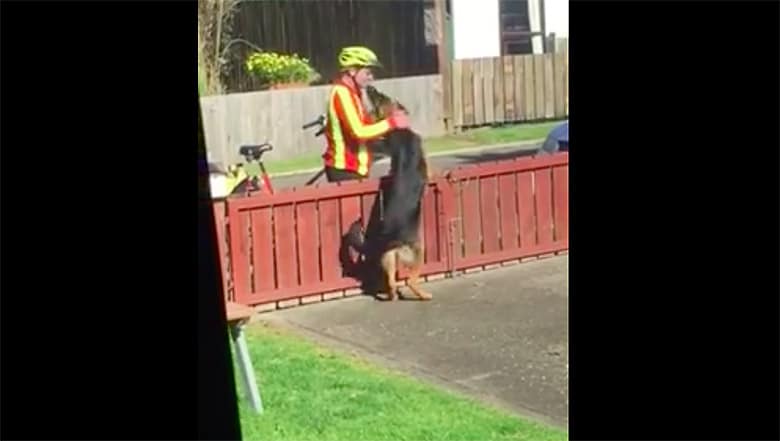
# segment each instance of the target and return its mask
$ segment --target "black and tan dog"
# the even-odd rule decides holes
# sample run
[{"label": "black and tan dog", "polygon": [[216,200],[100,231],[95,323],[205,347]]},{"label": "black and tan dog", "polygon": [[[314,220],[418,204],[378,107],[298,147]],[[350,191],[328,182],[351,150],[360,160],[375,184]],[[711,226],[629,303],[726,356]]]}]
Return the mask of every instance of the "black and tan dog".
[{"label": "black and tan dog", "polygon": [[[421,216],[421,203],[426,186],[431,176],[422,146],[422,138],[410,129],[398,129],[389,133],[382,142],[381,149],[391,157],[391,178],[383,193],[383,218],[371,241],[382,269],[383,291],[387,293],[387,300],[395,300],[399,293],[395,276],[399,263],[409,270],[408,287],[419,300],[430,300],[433,296],[419,287],[420,272],[423,262],[424,248],[419,235]],[[372,116],[376,119],[382,119],[396,110],[407,111],[404,107],[369,85],[367,95],[372,105]],[[355,223],[349,231],[350,243],[355,249],[365,254],[367,250],[366,237],[360,229],[360,223]]]}]

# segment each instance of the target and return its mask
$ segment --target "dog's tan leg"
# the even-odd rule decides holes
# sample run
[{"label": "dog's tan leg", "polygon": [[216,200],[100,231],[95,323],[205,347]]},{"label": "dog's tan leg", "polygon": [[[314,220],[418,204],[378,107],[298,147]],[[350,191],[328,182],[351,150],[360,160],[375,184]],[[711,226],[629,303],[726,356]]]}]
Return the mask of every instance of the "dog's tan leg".
[{"label": "dog's tan leg", "polygon": [[422,263],[423,265],[423,248],[421,243],[417,243],[413,248],[415,258],[410,267],[410,272],[408,284],[411,291],[421,300],[432,300],[432,295],[419,287],[419,279]]},{"label": "dog's tan leg", "polygon": [[396,250],[392,249],[384,253],[382,257],[381,264],[385,278],[386,286],[388,295],[387,300],[392,301],[396,299],[397,294],[396,271]]}]

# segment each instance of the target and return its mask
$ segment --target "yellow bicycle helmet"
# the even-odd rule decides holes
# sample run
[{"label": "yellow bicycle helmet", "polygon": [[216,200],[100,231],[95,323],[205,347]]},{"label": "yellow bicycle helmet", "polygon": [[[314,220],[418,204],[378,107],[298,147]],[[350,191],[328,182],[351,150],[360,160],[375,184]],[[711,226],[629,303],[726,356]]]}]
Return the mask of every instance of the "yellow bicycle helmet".
[{"label": "yellow bicycle helmet", "polygon": [[338,59],[341,69],[346,69],[352,67],[383,67],[376,55],[371,49],[360,46],[350,46],[342,49],[339,55]]}]

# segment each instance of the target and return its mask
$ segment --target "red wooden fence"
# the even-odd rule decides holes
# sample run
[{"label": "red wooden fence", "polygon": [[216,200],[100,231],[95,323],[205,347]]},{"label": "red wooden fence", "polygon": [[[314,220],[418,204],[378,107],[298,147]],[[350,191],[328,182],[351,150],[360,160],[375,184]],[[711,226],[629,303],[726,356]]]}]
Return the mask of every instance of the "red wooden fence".
[{"label": "red wooden fence", "polygon": [[527,257],[549,254],[568,249],[568,153],[562,153],[552,156],[525,158],[460,168],[452,171],[450,175],[454,196],[451,200],[455,206],[445,210],[454,215],[447,219],[451,225],[453,242],[452,259],[452,268],[459,270]]},{"label": "red wooden fence", "polygon": [[[226,294],[233,301],[250,306],[359,287],[359,281],[346,275],[341,267],[339,255],[341,238],[352,222],[361,218],[367,220],[374,204],[380,197],[380,179],[281,190],[275,194],[231,199],[216,203],[215,207]],[[556,253],[568,249],[568,153],[560,153],[553,156],[527,158],[461,167],[430,184],[423,199],[421,230],[426,252],[422,275],[439,274],[527,257]],[[398,276],[403,280],[408,275],[403,271]]]}]

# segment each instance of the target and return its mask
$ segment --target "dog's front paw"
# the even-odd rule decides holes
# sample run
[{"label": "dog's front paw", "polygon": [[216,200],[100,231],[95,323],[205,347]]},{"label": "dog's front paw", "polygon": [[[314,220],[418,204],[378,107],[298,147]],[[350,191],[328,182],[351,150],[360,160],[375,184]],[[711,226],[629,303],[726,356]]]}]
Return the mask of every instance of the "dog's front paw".
[{"label": "dog's front paw", "polygon": [[389,301],[395,301],[399,296],[399,292],[396,290],[389,290],[386,300]]},{"label": "dog's front paw", "polygon": [[423,301],[427,301],[432,300],[433,295],[428,292],[424,291],[419,291],[418,294],[417,293],[419,299]]}]

